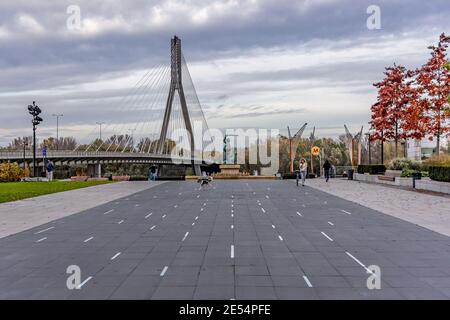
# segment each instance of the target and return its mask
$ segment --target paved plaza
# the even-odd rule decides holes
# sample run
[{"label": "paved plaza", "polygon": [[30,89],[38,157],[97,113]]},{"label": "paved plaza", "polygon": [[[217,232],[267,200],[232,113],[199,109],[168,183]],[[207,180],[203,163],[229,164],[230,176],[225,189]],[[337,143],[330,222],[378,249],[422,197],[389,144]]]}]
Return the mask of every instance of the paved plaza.
[{"label": "paved plaza", "polygon": [[[167,182],[34,227],[0,239],[0,299],[302,299],[450,299],[450,238],[426,228],[310,187],[296,187],[293,181],[262,180],[258,181],[236,180],[232,181],[215,181],[209,189],[201,190],[196,182]],[[368,290],[366,283],[369,275],[366,269],[373,265],[381,268],[381,289]],[[69,275],[65,272],[70,265],[79,266],[81,271],[80,289],[69,290],[66,284]]]}]

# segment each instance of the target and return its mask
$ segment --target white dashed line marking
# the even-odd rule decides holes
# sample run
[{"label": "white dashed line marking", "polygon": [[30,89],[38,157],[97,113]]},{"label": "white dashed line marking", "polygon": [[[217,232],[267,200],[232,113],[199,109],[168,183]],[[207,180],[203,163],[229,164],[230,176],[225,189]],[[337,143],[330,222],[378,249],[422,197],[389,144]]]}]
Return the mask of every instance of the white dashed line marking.
[{"label": "white dashed line marking", "polygon": [[234,245],[231,245],[231,249],[230,256],[233,260],[235,255],[234,252]]},{"label": "white dashed line marking", "polygon": [[122,220],[118,222],[119,225],[123,223],[125,221],[123,220]]},{"label": "white dashed line marking", "polygon": [[35,233],[35,235],[48,231],[56,227],[53,226],[42,230]]},{"label": "white dashed line marking", "polygon": [[272,223],[272,228],[275,229],[275,227]]},{"label": "white dashed line marking", "polygon": [[114,211],[114,209],[112,209],[103,213],[105,215],[110,213]]},{"label": "white dashed line marking", "polygon": [[135,207],[139,207],[141,205],[139,204],[135,204]]},{"label": "white dashed line marking", "polygon": [[234,217],[234,214],[231,214],[231,217]]},{"label": "white dashed line marking", "polygon": [[88,242],[94,238],[95,237],[89,237],[88,239],[84,240],[84,243]]},{"label": "white dashed line marking", "polygon": [[177,208],[178,206],[179,205],[174,205],[174,208]]},{"label": "white dashed line marking", "polygon": [[202,212],[205,210],[202,208],[199,210]]},{"label": "white dashed line marking", "polygon": [[112,258],[111,256],[111,260],[113,260],[117,258],[121,253],[122,252],[120,252],[116,253]]},{"label": "white dashed line marking", "polygon": [[351,213],[345,210],[341,210],[341,212],[343,212],[347,214],[351,215]]},{"label": "white dashed line marking", "polygon": [[302,214],[301,213],[297,211],[297,213],[296,211],[297,215],[300,215],[298,216],[302,217]]},{"label": "white dashed line marking", "polygon": [[231,229],[234,229],[234,225],[231,225]]},{"label": "white dashed line marking", "polygon": [[84,285],[94,277],[90,276],[88,278],[81,283],[75,288],[80,289],[82,289],[80,288]]},{"label": "white dashed line marking", "polygon": [[196,222],[192,223],[192,226],[196,225],[195,224],[195,223]]},{"label": "white dashed line marking", "polygon": [[195,220],[198,220],[199,217],[197,216],[196,215]]},{"label": "white dashed line marking", "polygon": [[197,198],[201,197],[199,196],[201,195],[197,195]]},{"label": "white dashed line marking", "polygon": [[348,252],[346,252],[346,254],[361,266],[365,269],[368,273],[373,274],[371,270],[367,268],[364,264],[351,254]]},{"label": "white dashed line marking", "polygon": [[182,241],[186,241],[185,240],[189,234],[189,232],[186,232],[186,233],[183,238]]},{"label": "white dashed line marking", "polygon": [[325,233],[323,232],[320,233],[330,241],[335,241]]},{"label": "white dashed line marking", "polygon": [[269,199],[269,196],[268,195],[264,196],[268,199]]},{"label": "white dashed line marking", "polygon": [[145,216],[145,219],[148,219],[152,214],[153,213],[149,213],[149,214]]},{"label": "white dashed line marking", "polygon": [[166,214],[165,214],[162,216],[163,220],[166,216]]},{"label": "white dashed line marking", "polygon": [[311,283],[307,277],[307,276],[304,275],[303,278],[308,287],[311,287],[309,288],[313,287]]},{"label": "white dashed line marking", "polygon": [[329,225],[334,226],[334,224],[332,222],[328,221],[328,223]]},{"label": "white dashed line marking", "polygon": [[161,277],[164,276],[164,275],[168,269],[168,266],[165,266],[160,274]]},{"label": "white dashed line marking", "polygon": [[47,239],[47,237],[43,237],[45,238],[42,238],[36,241],[36,243],[42,242],[43,241]]},{"label": "white dashed line marking", "polygon": [[281,241],[283,241],[283,239],[279,234],[278,237],[280,240]]},{"label": "white dashed line marking", "polygon": [[260,209],[263,211],[261,212],[266,213],[265,209],[263,208]]},{"label": "white dashed line marking", "polygon": [[153,230],[156,226],[155,225],[151,227],[150,230]]}]

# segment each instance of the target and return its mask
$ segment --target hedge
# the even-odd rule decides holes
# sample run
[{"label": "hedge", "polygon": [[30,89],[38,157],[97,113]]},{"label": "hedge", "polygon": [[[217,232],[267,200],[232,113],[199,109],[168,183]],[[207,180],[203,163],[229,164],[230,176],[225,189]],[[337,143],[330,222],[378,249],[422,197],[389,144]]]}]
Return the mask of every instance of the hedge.
[{"label": "hedge", "polygon": [[[185,176],[159,176],[161,177],[157,177],[156,180],[171,181],[178,181],[185,180]],[[142,176],[136,175],[138,176],[130,176],[130,181],[146,181],[150,178],[147,176]]]},{"label": "hedge", "polygon": [[130,181],[144,181],[148,180],[148,176],[141,176],[137,175],[135,176],[130,176]]},{"label": "hedge", "polygon": [[362,173],[367,173],[375,175],[377,174],[381,174],[385,173],[386,169],[386,166],[382,164],[372,164],[368,165],[358,165],[357,169],[357,173],[364,174]]},{"label": "hedge", "polygon": [[450,182],[450,166],[430,166],[429,169],[429,175],[432,180],[447,182]]},{"label": "hedge", "polygon": [[185,176],[160,176],[156,178],[156,180],[165,181],[178,181],[185,180]]}]

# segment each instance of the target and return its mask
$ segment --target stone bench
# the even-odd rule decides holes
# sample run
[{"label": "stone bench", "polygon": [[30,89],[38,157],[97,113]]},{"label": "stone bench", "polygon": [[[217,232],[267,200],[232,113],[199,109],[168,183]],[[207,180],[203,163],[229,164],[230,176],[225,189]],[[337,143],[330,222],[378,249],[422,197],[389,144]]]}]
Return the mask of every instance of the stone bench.
[{"label": "stone bench", "polygon": [[394,182],[396,178],[401,176],[402,171],[398,170],[386,170],[385,174],[383,175],[378,175],[378,180],[387,181],[389,181]]}]

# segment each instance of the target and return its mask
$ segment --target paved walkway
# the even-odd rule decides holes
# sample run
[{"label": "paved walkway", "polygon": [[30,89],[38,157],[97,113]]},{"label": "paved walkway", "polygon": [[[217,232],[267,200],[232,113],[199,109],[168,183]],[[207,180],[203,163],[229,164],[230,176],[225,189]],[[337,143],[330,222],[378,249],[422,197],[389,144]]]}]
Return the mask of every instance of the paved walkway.
[{"label": "paved walkway", "polygon": [[51,194],[7,203],[0,204],[0,238],[20,232],[43,224],[58,219],[77,213],[144,190],[163,183],[163,182],[121,182],[117,183],[96,186],[74,190]]},{"label": "paved walkway", "polygon": [[[195,182],[169,182],[150,190],[146,190],[8,237],[0,239],[0,299],[226,299],[385,299],[450,299],[450,238],[408,222],[309,187],[298,188],[290,181],[263,180],[259,181],[215,181],[210,188],[201,191]],[[368,269],[374,264],[381,269],[381,289],[367,289]],[[79,290],[69,290],[67,268],[76,265],[81,269]]]},{"label": "paved walkway", "polygon": [[371,184],[362,182],[339,179],[332,179],[328,184],[322,179],[312,179],[307,181],[307,184],[312,187],[367,207],[424,227],[444,235],[450,236],[450,200],[449,198],[389,187],[378,184]]}]

